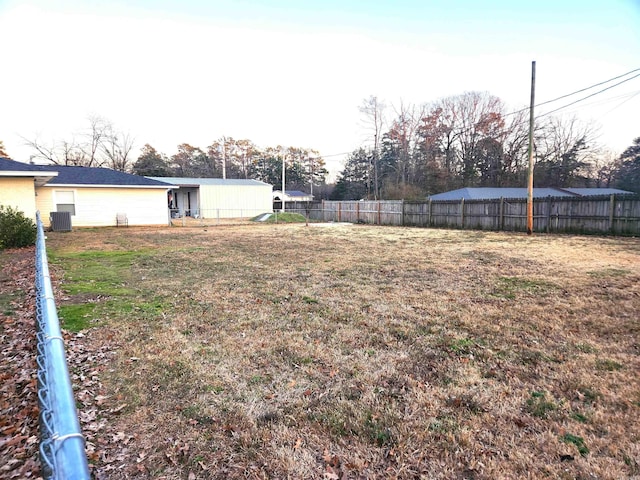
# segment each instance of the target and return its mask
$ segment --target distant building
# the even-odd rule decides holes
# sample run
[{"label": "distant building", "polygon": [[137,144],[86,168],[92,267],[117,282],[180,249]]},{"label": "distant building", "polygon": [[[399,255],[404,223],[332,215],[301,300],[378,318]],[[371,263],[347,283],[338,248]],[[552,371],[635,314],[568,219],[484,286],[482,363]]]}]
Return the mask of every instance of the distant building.
[{"label": "distant building", "polygon": [[[528,188],[496,187],[467,187],[459,189],[428,196],[429,199],[442,201],[447,200],[487,200],[504,198],[511,199],[522,199],[528,197]],[[547,187],[543,188],[533,188],[533,198],[560,197],[577,197],[618,195],[633,194],[632,192],[611,188],[562,188]]]},{"label": "distant building", "polygon": [[275,190],[272,192],[273,200],[279,202],[283,200],[286,202],[306,202],[313,201],[313,195],[301,191],[295,190],[285,190],[284,195],[283,195],[281,190]]},{"label": "distant building", "polygon": [[169,190],[167,202],[173,217],[216,218],[237,218],[250,217],[263,213],[272,211],[271,185],[257,180],[243,179],[199,178],[187,177],[147,177],[155,180],[167,182],[180,188]]}]

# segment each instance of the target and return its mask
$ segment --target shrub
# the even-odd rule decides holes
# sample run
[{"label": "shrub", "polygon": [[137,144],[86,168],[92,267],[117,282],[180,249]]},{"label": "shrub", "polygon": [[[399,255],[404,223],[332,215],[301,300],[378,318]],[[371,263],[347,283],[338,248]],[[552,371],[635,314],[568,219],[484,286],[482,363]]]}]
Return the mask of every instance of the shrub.
[{"label": "shrub", "polygon": [[24,213],[16,210],[10,207],[0,205],[0,249],[23,247],[33,245],[36,239],[36,227],[33,221],[29,218],[25,217]]}]

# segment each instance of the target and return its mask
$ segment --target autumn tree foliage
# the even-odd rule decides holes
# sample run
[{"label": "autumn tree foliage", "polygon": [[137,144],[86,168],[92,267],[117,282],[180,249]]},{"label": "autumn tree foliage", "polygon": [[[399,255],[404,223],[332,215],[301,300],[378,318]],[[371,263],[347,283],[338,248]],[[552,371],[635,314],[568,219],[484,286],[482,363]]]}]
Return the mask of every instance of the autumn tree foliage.
[{"label": "autumn tree foliage", "polygon": [[[495,187],[524,186],[528,168],[528,109],[510,111],[501,99],[486,92],[471,91],[420,105],[401,104],[393,109],[393,115],[385,119],[384,128],[378,132],[375,120],[383,115],[377,106],[383,104],[375,97],[370,97],[359,110],[367,115],[365,124],[374,140],[374,146],[356,150],[348,157],[339,178],[334,198],[352,198],[365,189],[365,198],[423,198],[427,195],[462,187]],[[597,131],[592,125],[580,123],[576,118],[554,117],[549,116],[538,119],[535,129],[535,151],[536,157],[535,184],[539,186],[574,187],[604,186],[611,177],[611,163],[597,141]],[[362,163],[365,156],[369,164]]]}]

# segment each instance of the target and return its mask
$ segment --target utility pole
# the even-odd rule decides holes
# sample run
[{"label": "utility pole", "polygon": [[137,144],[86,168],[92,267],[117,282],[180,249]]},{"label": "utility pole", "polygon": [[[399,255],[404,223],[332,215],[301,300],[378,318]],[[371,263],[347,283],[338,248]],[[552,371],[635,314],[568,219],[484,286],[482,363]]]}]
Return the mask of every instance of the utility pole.
[{"label": "utility pole", "polygon": [[281,210],[283,214],[285,211],[285,183],[286,185],[285,178],[285,170],[286,156],[284,153],[282,156],[282,189]]},{"label": "utility pole", "polygon": [[222,158],[222,173],[223,179],[226,179],[226,137],[223,136],[222,139]]},{"label": "utility pole", "polygon": [[310,184],[310,194],[313,198],[313,186],[314,166],[314,157],[308,157],[309,159],[311,169]]},{"label": "utility pole", "polygon": [[530,108],[529,139],[528,155],[529,157],[528,182],[527,213],[527,234],[532,236],[533,230],[533,180],[534,158],[533,149],[534,151],[534,114],[535,92],[535,72],[536,62],[532,61],[531,91]]}]

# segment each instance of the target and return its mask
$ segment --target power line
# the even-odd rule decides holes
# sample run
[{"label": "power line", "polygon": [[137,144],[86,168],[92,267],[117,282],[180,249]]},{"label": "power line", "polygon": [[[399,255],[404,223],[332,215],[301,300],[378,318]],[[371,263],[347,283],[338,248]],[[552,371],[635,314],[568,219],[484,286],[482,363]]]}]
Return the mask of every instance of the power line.
[{"label": "power line", "polygon": [[[640,67],[622,74],[567,94],[562,95],[553,99],[545,101],[535,105],[534,108],[552,103],[571,96],[584,92],[627,76],[636,72],[640,72]],[[556,109],[538,116],[535,118],[540,118],[551,114],[576,104],[636,78],[640,76],[640,73],[635,75],[615,84],[610,86]],[[361,146],[352,151],[318,156],[312,158],[319,159],[347,155],[360,148],[367,148]],[[632,94],[626,94],[606,100],[609,101],[617,99],[627,95],[633,95],[627,99],[610,111],[614,110],[623,104],[635,97],[639,92]],[[502,116],[503,118],[523,112],[528,111],[529,107],[506,113]],[[475,128],[470,126],[458,132],[458,134],[463,134]],[[521,124],[527,123],[523,121]]]},{"label": "power line", "polygon": [[625,103],[635,96],[640,93],[640,91],[632,91],[627,93],[590,102],[577,105],[570,109],[565,113],[574,112],[580,109],[595,106],[601,106],[617,101],[622,100],[621,105]]},{"label": "power line", "polygon": [[633,76],[615,84],[598,91],[594,93],[563,106],[546,113],[538,116],[540,118],[551,114],[568,107],[580,102],[611,89],[624,83],[634,79],[640,77],[640,73]]},{"label": "power line", "polygon": [[639,94],[640,94],[640,91],[638,91],[636,92],[628,98],[623,101],[619,104],[602,115],[602,117],[607,115],[613,111],[620,107],[624,104],[631,100]]},{"label": "power line", "polygon": [[568,94],[563,95],[554,99],[543,102],[539,104],[535,105],[537,107],[557,101],[591,89],[621,78],[636,72],[640,71],[640,68],[637,68],[626,73],[612,78],[602,82],[597,83],[588,87],[578,90]]},{"label": "power line", "polygon": [[[534,109],[535,108],[572,96],[602,85],[609,83],[613,81],[624,77],[636,72],[640,71],[640,67],[635,69],[630,71],[612,78],[575,91],[550,100],[545,101],[538,104],[534,105]],[[503,117],[517,114],[529,110],[529,106],[521,109],[511,112],[504,114]],[[638,76],[638,75],[625,80],[626,81],[630,80]],[[616,85],[609,87],[612,88]]]}]

